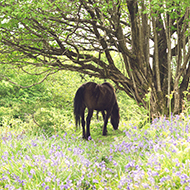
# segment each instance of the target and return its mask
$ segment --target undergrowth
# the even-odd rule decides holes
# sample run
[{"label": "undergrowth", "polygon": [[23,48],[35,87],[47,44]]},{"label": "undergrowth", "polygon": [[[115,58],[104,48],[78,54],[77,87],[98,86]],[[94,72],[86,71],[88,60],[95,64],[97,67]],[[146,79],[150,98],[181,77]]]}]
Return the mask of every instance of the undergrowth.
[{"label": "undergrowth", "polygon": [[[85,75],[81,76],[78,73],[62,71],[52,76],[50,76],[41,84],[24,89],[2,79],[0,82],[0,89],[1,87],[0,96],[0,126],[3,126],[5,122],[10,126],[13,126],[12,122],[15,118],[24,122],[39,126],[45,130],[48,130],[54,128],[63,128],[69,123],[74,123],[73,118],[73,102],[74,96],[76,92],[80,85],[88,81],[94,81],[100,84],[104,82],[104,80],[97,79]],[[120,115],[123,120],[133,122],[139,121],[138,122],[145,120],[147,112],[143,108],[139,108],[125,93],[117,89],[116,88],[116,93],[118,102],[120,109]],[[21,73],[18,70],[18,73],[13,70],[8,70],[9,74],[14,82],[24,86],[32,84],[40,80],[40,76],[31,76],[27,74]]]}]

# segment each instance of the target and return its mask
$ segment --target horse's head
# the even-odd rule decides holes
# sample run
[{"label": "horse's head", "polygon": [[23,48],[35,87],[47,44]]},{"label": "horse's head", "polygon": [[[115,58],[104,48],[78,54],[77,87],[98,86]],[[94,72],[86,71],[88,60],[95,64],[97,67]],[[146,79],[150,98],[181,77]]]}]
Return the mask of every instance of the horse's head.
[{"label": "horse's head", "polygon": [[111,116],[111,123],[115,131],[116,129],[117,131],[119,124],[119,118],[120,120],[119,109],[118,104],[116,103],[113,108]]}]

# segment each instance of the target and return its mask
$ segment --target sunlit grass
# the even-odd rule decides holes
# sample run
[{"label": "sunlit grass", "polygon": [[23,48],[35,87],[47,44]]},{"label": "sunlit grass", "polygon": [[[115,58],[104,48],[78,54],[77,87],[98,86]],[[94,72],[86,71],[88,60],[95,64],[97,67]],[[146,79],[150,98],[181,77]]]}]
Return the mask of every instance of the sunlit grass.
[{"label": "sunlit grass", "polygon": [[0,149],[0,189],[82,189],[172,189],[186,189],[190,188],[190,174],[189,170],[190,160],[190,151],[189,118],[172,117],[171,122],[164,118],[154,121],[152,125],[147,125],[141,128],[135,125],[121,121],[119,130],[114,131],[110,124],[108,126],[108,136],[102,136],[102,121],[92,120],[91,131],[92,141],[86,141],[81,138],[81,130],[76,130],[72,123],[68,123],[67,131],[60,132],[56,130],[47,136],[45,131],[38,128],[33,134],[34,126],[26,128],[24,123],[18,123],[17,127],[3,126],[1,128]]}]

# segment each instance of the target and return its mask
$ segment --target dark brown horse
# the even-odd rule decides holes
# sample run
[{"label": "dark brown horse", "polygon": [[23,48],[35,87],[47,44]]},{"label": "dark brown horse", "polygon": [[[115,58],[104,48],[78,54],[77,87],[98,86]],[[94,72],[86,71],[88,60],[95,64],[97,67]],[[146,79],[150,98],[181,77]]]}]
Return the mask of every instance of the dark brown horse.
[{"label": "dark brown horse", "polygon": [[[118,104],[116,98],[115,91],[113,87],[110,83],[106,82],[100,85],[97,84],[93,82],[88,82],[80,86],[75,95],[74,102],[74,114],[75,118],[76,126],[80,125],[80,118],[81,120],[83,131],[83,138],[89,139],[90,135],[90,123],[92,115],[94,110],[101,111],[103,116],[104,122],[103,131],[103,135],[107,135],[107,125],[109,117],[111,116],[111,123],[114,129],[118,129],[119,121],[120,118],[119,113],[119,109]],[[88,108],[88,114],[86,118],[86,134],[85,131],[85,109]]]}]

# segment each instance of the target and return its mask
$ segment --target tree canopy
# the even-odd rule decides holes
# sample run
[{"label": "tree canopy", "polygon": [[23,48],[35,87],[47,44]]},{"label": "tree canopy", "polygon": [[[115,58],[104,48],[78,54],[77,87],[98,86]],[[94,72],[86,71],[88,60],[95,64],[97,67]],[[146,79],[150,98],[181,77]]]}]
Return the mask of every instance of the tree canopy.
[{"label": "tree canopy", "polygon": [[[189,62],[190,56],[190,4],[189,0],[115,0],[44,0],[40,1],[36,0],[5,0],[0,2],[0,52],[1,56],[0,61],[1,64],[10,64],[20,68],[25,71],[25,67],[29,65],[37,67],[42,67],[47,68],[41,73],[47,73],[46,76],[59,70],[68,70],[75,71],[97,77],[110,79],[116,84],[118,88],[123,90],[141,106],[148,107],[144,98],[151,88],[151,112],[155,114],[167,114],[168,107],[171,107],[173,112],[177,113],[181,111],[183,94],[183,90],[187,90],[190,76],[190,66]],[[174,94],[174,98],[170,101],[169,95]]]}]

